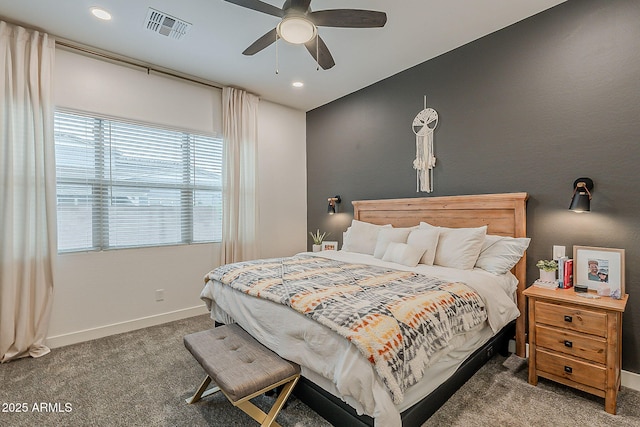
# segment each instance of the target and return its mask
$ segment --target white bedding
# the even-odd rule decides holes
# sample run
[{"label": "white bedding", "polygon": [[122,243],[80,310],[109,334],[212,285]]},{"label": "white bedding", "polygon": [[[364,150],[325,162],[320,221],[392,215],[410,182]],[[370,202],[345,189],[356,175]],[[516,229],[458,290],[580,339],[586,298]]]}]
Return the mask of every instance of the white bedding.
[{"label": "white bedding", "polygon": [[510,273],[502,276],[497,276],[479,269],[463,270],[420,264],[414,268],[382,261],[370,255],[341,251],[325,251],[309,254],[346,262],[363,263],[416,272],[452,281],[461,281],[474,288],[484,300],[488,316],[488,324],[476,331],[455,338],[450,347],[434,358],[423,380],[406,391],[404,401],[397,406],[393,404],[389,393],[371,365],[352,344],[325,327],[289,308],[275,303],[246,295],[214,281],[209,281],[200,295],[211,311],[212,318],[225,323],[234,321],[238,323],[260,342],[283,357],[301,365],[303,375],[326,390],[343,399],[360,413],[373,416],[376,426],[401,426],[400,413],[417,402],[433,390],[454,372],[467,356],[484,343],[496,332],[519,315],[515,301],[516,278]]}]

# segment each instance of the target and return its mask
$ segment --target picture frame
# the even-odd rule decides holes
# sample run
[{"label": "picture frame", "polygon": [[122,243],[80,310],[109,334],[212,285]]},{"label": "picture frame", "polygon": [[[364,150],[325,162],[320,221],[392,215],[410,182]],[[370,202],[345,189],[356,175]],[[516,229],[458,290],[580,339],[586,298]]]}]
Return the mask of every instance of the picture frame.
[{"label": "picture frame", "polygon": [[620,298],[625,294],[625,249],[579,246],[574,246],[573,250],[574,266],[574,283],[588,286],[589,290],[596,291],[600,294]]},{"label": "picture frame", "polygon": [[337,251],[338,249],[338,242],[336,241],[323,241],[321,249],[323,251],[328,250],[332,250]]}]

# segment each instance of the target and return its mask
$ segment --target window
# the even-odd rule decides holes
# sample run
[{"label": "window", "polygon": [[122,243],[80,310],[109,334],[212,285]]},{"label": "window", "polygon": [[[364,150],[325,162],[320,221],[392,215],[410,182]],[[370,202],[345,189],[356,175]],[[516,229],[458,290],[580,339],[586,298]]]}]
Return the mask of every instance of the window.
[{"label": "window", "polygon": [[58,251],[66,252],[221,241],[222,212],[221,176],[222,170],[222,139],[177,131],[57,111],[55,117],[58,235]]}]

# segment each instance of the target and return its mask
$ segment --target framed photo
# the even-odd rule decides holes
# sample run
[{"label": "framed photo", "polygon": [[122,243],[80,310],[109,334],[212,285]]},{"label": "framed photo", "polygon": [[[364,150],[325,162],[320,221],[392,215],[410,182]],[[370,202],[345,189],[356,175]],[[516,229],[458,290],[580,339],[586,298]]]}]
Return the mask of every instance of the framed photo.
[{"label": "framed photo", "polygon": [[579,246],[574,246],[573,250],[574,264],[574,283],[583,285],[587,285],[589,289],[597,291],[609,289],[612,296],[619,298],[625,294],[625,253],[624,249],[619,249]]},{"label": "framed photo", "polygon": [[332,250],[337,251],[338,249],[338,242],[336,241],[324,241],[322,244],[322,248],[320,249],[324,251],[327,250]]}]

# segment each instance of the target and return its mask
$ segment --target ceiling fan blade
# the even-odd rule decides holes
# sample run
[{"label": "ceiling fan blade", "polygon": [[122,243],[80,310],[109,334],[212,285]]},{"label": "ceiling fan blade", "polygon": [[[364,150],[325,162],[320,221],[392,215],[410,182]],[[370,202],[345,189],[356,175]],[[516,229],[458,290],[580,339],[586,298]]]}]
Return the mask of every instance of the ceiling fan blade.
[{"label": "ceiling fan blade", "polygon": [[333,10],[321,10],[310,13],[309,16],[316,26],[355,28],[367,28],[382,27],[386,24],[387,18],[386,13],[382,12],[366,10],[348,9],[337,9]]},{"label": "ceiling fan blade", "polygon": [[312,56],[324,70],[332,68],[336,64],[328,48],[324,42],[319,35],[304,45]]},{"label": "ceiling fan blade", "polygon": [[281,9],[264,2],[257,0],[224,0],[233,4],[250,9],[281,18],[284,17],[284,11]]},{"label": "ceiling fan blade", "polygon": [[253,55],[257,53],[276,41],[277,35],[277,31],[274,27],[274,29],[268,32],[258,39],[244,51],[241,53],[248,56]]},{"label": "ceiling fan blade", "polygon": [[305,11],[306,13],[309,8],[309,7],[311,0],[291,0],[287,3],[289,3],[289,7],[290,9],[294,9],[300,11],[304,13]]}]

